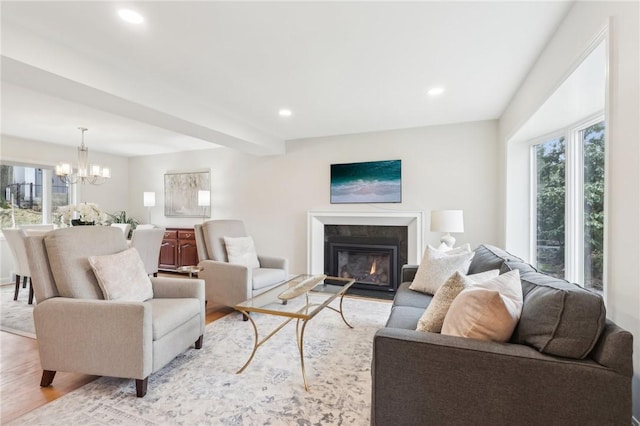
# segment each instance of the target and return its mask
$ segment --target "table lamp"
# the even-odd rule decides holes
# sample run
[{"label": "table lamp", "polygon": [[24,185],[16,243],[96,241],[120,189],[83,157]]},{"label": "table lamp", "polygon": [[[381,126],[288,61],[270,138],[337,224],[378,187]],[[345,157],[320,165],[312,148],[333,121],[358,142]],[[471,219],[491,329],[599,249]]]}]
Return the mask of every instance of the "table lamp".
[{"label": "table lamp", "polygon": [[143,205],[148,208],[148,223],[151,224],[151,208],[155,206],[155,192],[144,192],[143,195]]},{"label": "table lamp", "polygon": [[464,232],[463,217],[463,210],[440,210],[431,212],[431,232],[446,232],[441,238],[440,241],[445,244],[451,249],[455,243],[455,238],[449,233],[454,232]]},{"label": "table lamp", "polygon": [[198,206],[202,207],[203,213],[203,224],[204,222],[206,211],[206,207],[210,205],[210,191],[208,190],[199,190],[198,193]]}]

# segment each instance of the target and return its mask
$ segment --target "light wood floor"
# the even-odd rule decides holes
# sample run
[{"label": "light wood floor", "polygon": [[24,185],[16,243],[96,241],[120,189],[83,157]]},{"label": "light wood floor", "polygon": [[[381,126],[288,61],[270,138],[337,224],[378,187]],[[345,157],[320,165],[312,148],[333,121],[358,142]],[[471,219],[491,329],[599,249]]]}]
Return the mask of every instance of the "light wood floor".
[{"label": "light wood floor", "polygon": [[[43,389],[39,386],[42,373],[37,346],[37,340],[2,331],[0,335],[0,395],[1,401],[0,424],[5,424],[22,415],[32,410],[56,399],[84,385],[98,377],[75,373],[58,372],[51,386]],[[228,314],[231,310],[207,311],[206,322],[208,324]],[[136,391],[132,380],[132,392]]]}]

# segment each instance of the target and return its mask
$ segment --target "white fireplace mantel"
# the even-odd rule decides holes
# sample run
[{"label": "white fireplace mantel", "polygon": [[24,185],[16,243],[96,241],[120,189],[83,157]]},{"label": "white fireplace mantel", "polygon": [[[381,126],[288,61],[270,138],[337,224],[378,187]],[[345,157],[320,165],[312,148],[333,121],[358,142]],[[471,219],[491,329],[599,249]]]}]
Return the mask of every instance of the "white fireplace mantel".
[{"label": "white fireplace mantel", "polygon": [[423,246],[423,233],[424,214],[420,211],[393,211],[371,212],[337,211],[309,211],[307,225],[307,274],[324,274],[324,225],[367,225],[390,226],[407,226],[408,244],[407,261],[411,264],[419,264]]}]

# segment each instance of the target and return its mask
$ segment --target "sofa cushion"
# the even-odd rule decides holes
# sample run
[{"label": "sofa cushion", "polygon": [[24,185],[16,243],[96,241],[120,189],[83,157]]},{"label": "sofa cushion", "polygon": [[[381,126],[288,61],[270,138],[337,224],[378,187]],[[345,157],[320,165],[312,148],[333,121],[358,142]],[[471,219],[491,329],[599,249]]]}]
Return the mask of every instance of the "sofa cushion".
[{"label": "sofa cushion", "polygon": [[396,306],[407,306],[419,308],[423,310],[429,305],[433,297],[432,295],[416,291],[410,289],[411,282],[404,282],[398,288],[395,295],[393,305]]},{"label": "sofa cushion", "polygon": [[457,271],[466,275],[471,261],[474,255],[474,252],[466,252],[451,254],[437,250],[427,245],[423,258],[413,281],[410,287],[413,290],[428,293],[433,295],[437,290],[453,273]]},{"label": "sofa cushion", "polygon": [[97,226],[79,226],[51,231],[44,237],[44,241],[51,269],[59,294],[64,297],[86,299],[103,299],[103,294],[88,260],[89,255],[105,255],[120,252],[127,248],[126,241],[121,230],[113,227]]},{"label": "sofa cushion", "polygon": [[502,270],[504,261],[525,263],[522,259],[494,246],[488,245],[481,245],[474,250],[475,254],[469,267],[468,274],[474,274],[494,269]]},{"label": "sofa cushion", "polygon": [[176,328],[195,316],[200,315],[201,309],[201,301],[195,298],[158,298],[149,300],[145,303],[150,303],[152,308],[152,333],[154,341],[158,340]]},{"label": "sofa cushion", "polygon": [[521,318],[513,335],[512,342],[531,345],[543,353],[569,358],[582,359],[588,355],[596,344],[605,326],[606,312],[602,297],[575,284],[537,272],[528,272],[521,275],[524,303]]},{"label": "sofa cushion", "polygon": [[88,260],[96,276],[99,285],[103,293],[105,300],[112,300],[140,302],[153,298],[153,293],[152,284],[146,272],[143,262],[135,248],[131,248],[118,253],[109,255],[97,256],[89,256]]},{"label": "sofa cushion", "polygon": [[438,333],[441,331],[444,319],[452,303],[459,293],[466,288],[478,283],[498,277],[500,271],[496,270],[491,270],[485,272],[466,276],[456,272],[439,288],[418,322],[417,331]]},{"label": "sofa cushion", "polygon": [[407,306],[394,306],[391,311],[390,315],[386,324],[386,327],[393,328],[397,328],[409,330],[415,330],[418,322],[425,309]]},{"label": "sofa cushion", "polygon": [[498,342],[507,342],[511,337],[521,315],[523,299],[518,270],[511,271],[489,280],[477,283],[462,290],[453,302],[445,317],[442,327],[442,334]]},{"label": "sofa cushion", "polygon": [[530,264],[523,261],[515,260],[507,260],[504,261],[500,270],[500,273],[503,273],[514,270],[518,270],[521,275],[528,272],[537,272],[537,270]]},{"label": "sofa cushion", "polygon": [[234,264],[242,265],[252,269],[260,267],[254,242],[251,236],[241,237],[228,237],[223,237],[225,244],[229,263]]}]

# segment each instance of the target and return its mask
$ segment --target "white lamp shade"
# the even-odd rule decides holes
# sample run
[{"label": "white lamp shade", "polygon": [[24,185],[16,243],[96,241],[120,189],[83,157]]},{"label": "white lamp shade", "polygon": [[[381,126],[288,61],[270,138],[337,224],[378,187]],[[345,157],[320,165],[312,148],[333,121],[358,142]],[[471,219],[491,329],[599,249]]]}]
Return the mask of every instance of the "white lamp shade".
[{"label": "white lamp shade", "polygon": [[144,192],[143,195],[143,205],[146,207],[154,207],[155,205],[155,192]]},{"label": "white lamp shade", "polygon": [[210,205],[210,191],[206,190],[199,190],[198,193],[198,206],[202,206],[201,207]]},{"label": "white lamp shade", "polygon": [[463,215],[463,210],[440,210],[431,212],[431,231],[438,232],[464,232]]}]

